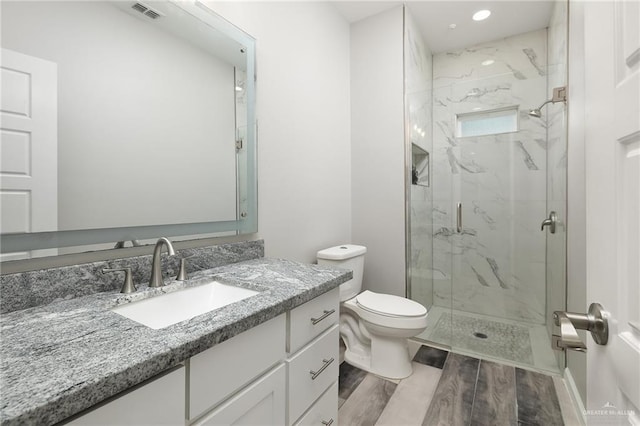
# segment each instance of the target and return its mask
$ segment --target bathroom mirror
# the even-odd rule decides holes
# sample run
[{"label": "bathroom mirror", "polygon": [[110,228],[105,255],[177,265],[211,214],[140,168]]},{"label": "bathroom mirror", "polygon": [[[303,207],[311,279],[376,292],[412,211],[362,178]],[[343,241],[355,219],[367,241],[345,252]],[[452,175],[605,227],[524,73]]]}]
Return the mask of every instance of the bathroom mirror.
[{"label": "bathroom mirror", "polygon": [[151,239],[163,236],[224,235],[257,232],[255,154],[255,40],[199,2],[145,1],[2,1],[2,79],[1,260],[65,253],[64,247],[95,247],[99,244]]}]

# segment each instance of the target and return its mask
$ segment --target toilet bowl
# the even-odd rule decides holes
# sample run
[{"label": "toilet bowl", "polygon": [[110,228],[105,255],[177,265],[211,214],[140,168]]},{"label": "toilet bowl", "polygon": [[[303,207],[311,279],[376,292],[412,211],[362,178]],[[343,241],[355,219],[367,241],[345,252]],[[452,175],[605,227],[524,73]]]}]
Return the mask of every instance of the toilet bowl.
[{"label": "toilet bowl", "polygon": [[342,245],[318,251],[318,264],[331,265],[353,270],[353,278],[340,286],[340,336],[346,347],[343,359],[352,365],[380,376],[395,379],[401,379],[411,375],[412,369],[408,346],[408,339],[421,333],[427,326],[427,309],[419,303],[399,296],[377,293],[367,290],[361,292],[365,247],[354,245]]}]

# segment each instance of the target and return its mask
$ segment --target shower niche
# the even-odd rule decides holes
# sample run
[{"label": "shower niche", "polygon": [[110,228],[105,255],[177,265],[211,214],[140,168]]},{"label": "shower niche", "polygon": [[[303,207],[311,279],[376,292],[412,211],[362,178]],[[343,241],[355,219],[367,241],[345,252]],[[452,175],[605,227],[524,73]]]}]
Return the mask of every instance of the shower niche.
[{"label": "shower niche", "polygon": [[430,186],[430,164],[429,166],[430,157],[429,152],[420,147],[414,143],[412,143],[412,172],[411,179],[413,185],[418,185],[428,187]]}]

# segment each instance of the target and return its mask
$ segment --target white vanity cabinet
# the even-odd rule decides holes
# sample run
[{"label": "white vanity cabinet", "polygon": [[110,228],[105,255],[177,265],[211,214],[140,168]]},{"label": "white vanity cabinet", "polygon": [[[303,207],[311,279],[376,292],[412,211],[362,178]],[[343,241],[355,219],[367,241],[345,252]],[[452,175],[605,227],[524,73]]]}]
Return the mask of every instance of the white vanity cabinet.
[{"label": "white vanity cabinet", "polygon": [[287,367],[287,424],[329,424],[337,421],[338,399],[337,384],[339,364],[339,332],[338,328],[339,308],[339,289],[337,288],[292,310],[289,314],[288,353],[286,361]]},{"label": "white vanity cabinet", "polygon": [[248,424],[273,425],[319,425],[337,423],[338,395],[338,341],[339,291],[337,288],[289,311],[239,334],[192,357],[179,366],[97,407],[68,423],[74,425],[170,425],[191,426]]},{"label": "white vanity cabinet", "polygon": [[91,411],[76,418],[66,424],[75,426],[84,425],[111,425],[128,426],[151,425],[164,425],[171,426],[184,424],[185,378],[185,366],[179,366],[144,383],[99,405]]},{"label": "white vanity cabinet", "polygon": [[338,393],[337,389],[339,340],[338,326],[339,308],[339,289],[334,289],[290,311],[191,358],[189,362],[189,424],[200,426],[222,424],[251,424],[270,425],[328,423],[337,422]]}]

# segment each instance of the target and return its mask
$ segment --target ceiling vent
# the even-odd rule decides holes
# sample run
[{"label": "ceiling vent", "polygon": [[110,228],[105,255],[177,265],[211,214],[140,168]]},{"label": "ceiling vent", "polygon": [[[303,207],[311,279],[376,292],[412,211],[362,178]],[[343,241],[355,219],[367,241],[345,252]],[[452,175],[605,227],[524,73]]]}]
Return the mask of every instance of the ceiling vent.
[{"label": "ceiling vent", "polygon": [[151,8],[142,3],[138,2],[134,3],[131,8],[154,20],[164,16],[163,14],[158,11]]}]

